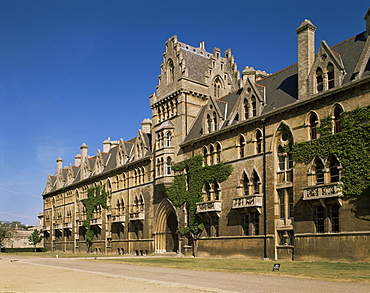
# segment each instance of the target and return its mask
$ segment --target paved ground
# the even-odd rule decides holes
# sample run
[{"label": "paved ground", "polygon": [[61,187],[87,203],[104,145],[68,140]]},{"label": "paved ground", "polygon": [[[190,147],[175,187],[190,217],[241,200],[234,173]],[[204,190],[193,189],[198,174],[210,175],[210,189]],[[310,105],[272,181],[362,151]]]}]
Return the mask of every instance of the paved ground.
[{"label": "paved ground", "polygon": [[293,278],[233,273],[228,273],[186,270],[122,264],[123,263],[103,262],[79,259],[39,258],[0,254],[0,292],[7,292],[199,292],[325,292],[370,292],[370,285],[350,283],[334,282]]}]

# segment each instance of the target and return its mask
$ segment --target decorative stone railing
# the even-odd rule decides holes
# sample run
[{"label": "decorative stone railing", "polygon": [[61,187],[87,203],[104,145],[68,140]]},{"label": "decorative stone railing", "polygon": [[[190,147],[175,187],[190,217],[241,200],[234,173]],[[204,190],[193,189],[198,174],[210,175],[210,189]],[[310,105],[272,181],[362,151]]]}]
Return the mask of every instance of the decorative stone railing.
[{"label": "decorative stone railing", "polygon": [[90,219],[90,225],[102,225],[102,219],[100,218],[92,218],[94,219]]},{"label": "decorative stone railing", "polygon": [[129,214],[129,217],[130,221],[140,221],[145,220],[145,212],[143,211],[139,212],[134,212]]},{"label": "decorative stone railing", "polygon": [[67,222],[63,224],[63,228],[67,228],[71,229],[72,227],[72,222]]},{"label": "decorative stone railing", "polygon": [[54,223],[53,225],[54,229],[63,229],[63,224],[59,223]]},{"label": "decorative stone railing", "polygon": [[249,196],[245,196],[236,198],[233,199],[233,204],[232,208],[235,209],[245,208],[254,207],[262,207],[262,196],[260,195],[247,195]]},{"label": "decorative stone railing", "polygon": [[112,215],[112,222],[125,222],[125,215]]},{"label": "decorative stone railing", "polygon": [[43,226],[42,225],[42,230],[45,231],[50,231],[50,226],[45,226],[47,225]]},{"label": "decorative stone railing", "polygon": [[203,202],[197,203],[197,211],[198,213],[213,212],[221,212],[221,201],[206,201],[208,202]]},{"label": "decorative stone railing", "polygon": [[303,200],[307,200],[322,199],[327,198],[342,197],[342,191],[341,184],[337,182],[336,183],[326,184],[321,185],[304,187],[303,190]]}]

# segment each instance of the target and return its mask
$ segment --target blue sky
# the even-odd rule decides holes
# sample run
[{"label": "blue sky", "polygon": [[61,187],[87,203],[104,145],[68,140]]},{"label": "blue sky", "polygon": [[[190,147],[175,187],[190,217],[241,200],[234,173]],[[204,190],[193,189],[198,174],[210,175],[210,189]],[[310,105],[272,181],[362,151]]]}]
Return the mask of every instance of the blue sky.
[{"label": "blue sky", "polygon": [[317,1],[296,0],[266,1],[231,0],[144,1],[104,0],[0,0],[0,220],[7,221],[16,220],[30,225],[37,224],[37,214],[42,211],[42,192],[45,186],[47,175],[55,172],[56,160],[59,156],[63,158],[65,166],[73,162],[81,144],[86,143],[89,147],[89,155],[95,155],[98,149],[102,149],[101,142],[110,136],[113,141],[121,138],[128,140],[135,136],[142,120],[150,117],[149,96],[155,91],[166,40],[176,34],[180,41],[196,47],[204,40],[207,51],[212,52],[214,47],[220,48],[223,52],[230,47],[241,72],[246,65],[272,73],[297,62],[297,38],[295,30],[307,17],[316,25],[316,48],[324,38],[332,46],[365,30],[365,22],[363,18],[370,4],[363,0]]}]

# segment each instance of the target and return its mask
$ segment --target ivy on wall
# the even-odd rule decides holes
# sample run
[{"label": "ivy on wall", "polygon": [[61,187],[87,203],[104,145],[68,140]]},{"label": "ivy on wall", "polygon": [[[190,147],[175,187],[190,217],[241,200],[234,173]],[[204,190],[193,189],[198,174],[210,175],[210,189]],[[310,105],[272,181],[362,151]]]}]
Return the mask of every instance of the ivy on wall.
[{"label": "ivy on wall", "polygon": [[327,158],[328,156],[335,155],[343,166],[341,182],[343,182],[343,197],[347,199],[351,199],[355,200],[363,195],[370,193],[370,106],[363,108],[358,108],[352,111],[341,113],[341,125],[342,131],[332,135],[333,126],[331,117],[327,117],[321,120],[321,127],[317,130],[321,135],[319,139],[295,144],[291,150],[293,157],[296,162],[301,162],[308,164],[317,156],[321,158]]},{"label": "ivy on wall", "polygon": [[95,186],[97,187],[92,187],[88,189],[87,194],[87,198],[81,200],[81,201],[84,206],[86,210],[86,219],[83,224],[86,228],[87,229],[86,234],[86,242],[89,250],[90,246],[91,247],[93,240],[94,232],[92,228],[91,227],[90,221],[92,217],[94,209],[96,209],[99,205],[103,208],[108,209],[107,202],[108,195],[102,186]]},{"label": "ivy on wall", "polygon": [[215,181],[222,182],[226,180],[232,172],[232,166],[221,163],[209,166],[203,166],[203,157],[199,155],[183,161],[173,166],[172,168],[175,172],[180,174],[175,175],[173,184],[166,189],[167,196],[173,202],[174,206],[179,207],[187,204],[189,220],[188,221],[188,226],[183,228],[178,228],[179,233],[183,235],[189,235],[194,238],[204,230],[203,218],[197,213],[197,203],[203,201],[202,194],[202,190],[205,183],[211,183]]}]

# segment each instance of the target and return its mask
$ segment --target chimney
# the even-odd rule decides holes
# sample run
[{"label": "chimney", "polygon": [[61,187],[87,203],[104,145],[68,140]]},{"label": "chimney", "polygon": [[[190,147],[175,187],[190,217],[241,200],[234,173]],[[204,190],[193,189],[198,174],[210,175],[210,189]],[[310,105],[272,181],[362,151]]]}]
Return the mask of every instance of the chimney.
[{"label": "chimney", "polygon": [[151,131],[151,127],[152,123],[151,119],[147,118],[145,119],[141,122],[142,126],[142,132],[145,133],[150,133]]},{"label": "chimney", "polygon": [[61,170],[62,170],[62,165],[63,161],[62,158],[58,157],[57,161],[56,159],[57,165],[56,163],[57,172]]},{"label": "chimney", "polygon": [[310,21],[306,19],[302,23],[296,30],[298,37],[298,99],[305,99],[308,95],[308,85],[307,81],[309,73],[313,64],[315,56],[315,50],[314,43],[316,27]]},{"label": "chimney", "polygon": [[364,18],[366,22],[366,35],[369,36],[370,34],[370,8],[369,8]]},{"label": "chimney", "polygon": [[246,66],[244,70],[242,72],[242,78],[244,82],[244,85],[248,77],[250,78],[253,83],[255,83],[255,79],[256,71],[253,67],[250,67]]},{"label": "chimney", "polygon": [[78,154],[74,157],[75,161],[74,165],[76,166],[80,166],[81,162],[81,154]]},{"label": "chimney", "polygon": [[80,147],[81,153],[81,158],[82,160],[87,157],[88,147],[84,142]]},{"label": "chimney", "polygon": [[108,153],[110,151],[111,145],[111,141],[109,136],[108,139],[104,140],[103,143],[103,152]]}]

